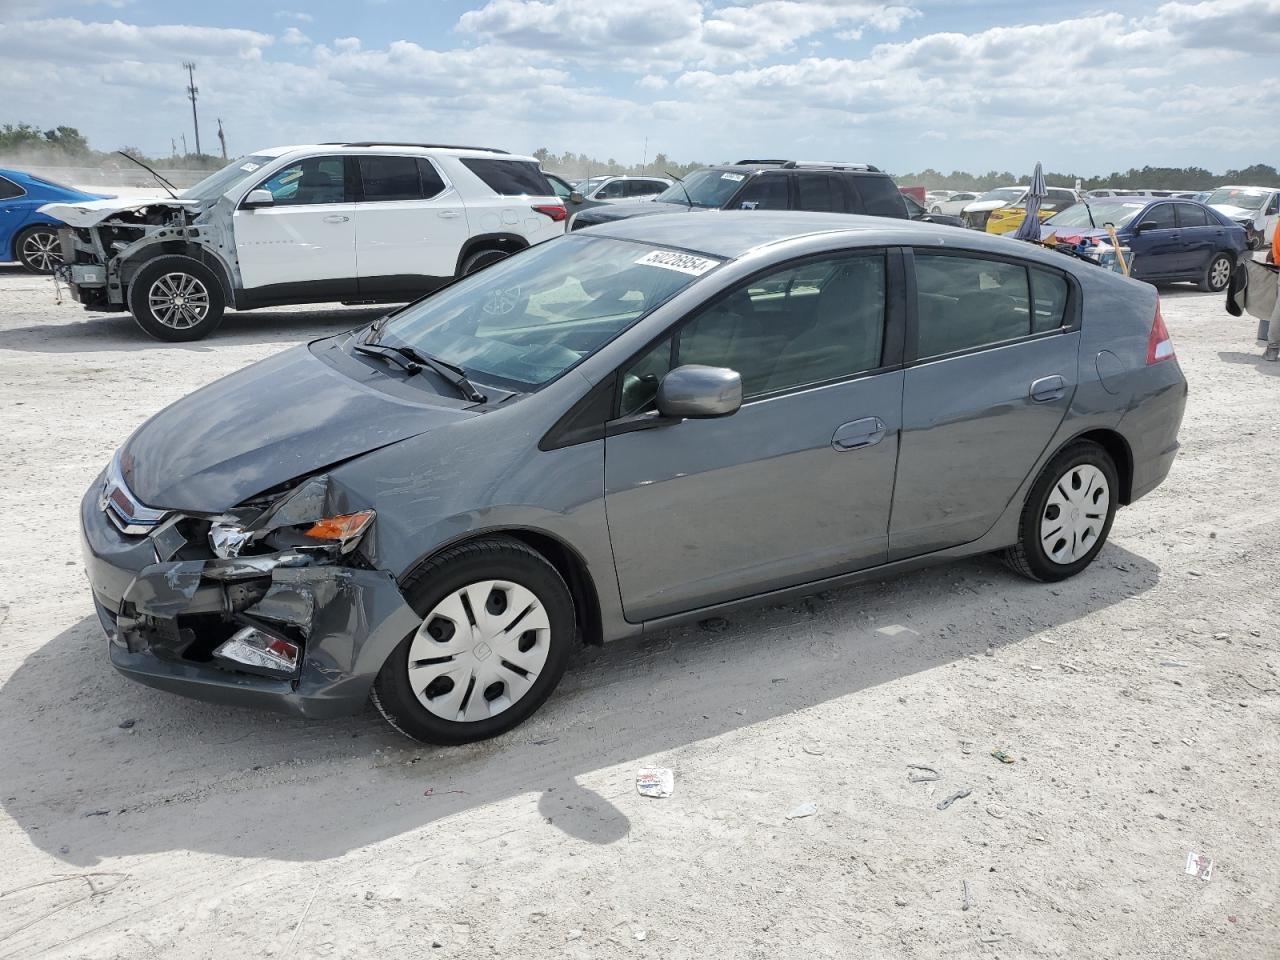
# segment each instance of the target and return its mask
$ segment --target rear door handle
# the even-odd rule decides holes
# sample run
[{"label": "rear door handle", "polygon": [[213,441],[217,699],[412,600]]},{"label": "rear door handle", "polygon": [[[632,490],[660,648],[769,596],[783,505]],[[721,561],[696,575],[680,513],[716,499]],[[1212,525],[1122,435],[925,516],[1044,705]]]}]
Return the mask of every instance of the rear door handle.
[{"label": "rear door handle", "polygon": [[331,223],[343,223],[349,221],[349,217],[344,215],[328,215],[323,218],[324,222]]},{"label": "rear door handle", "polygon": [[460,216],[460,212],[447,210],[438,212],[438,217],[445,219],[454,219]]},{"label": "rear door handle", "polygon": [[1038,379],[1031,384],[1029,394],[1031,399],[1035,402],[1043,403],[1061,399],[1065,394],[1065,380],[1059,374]]},{"label": "rear door handle", "polygon": [[831,445],[838,451],[853,450],[875,445],[883,439],[887,431],[886,425],[877,417],[869,417],[846,423],[837,428],[832,438]]}]

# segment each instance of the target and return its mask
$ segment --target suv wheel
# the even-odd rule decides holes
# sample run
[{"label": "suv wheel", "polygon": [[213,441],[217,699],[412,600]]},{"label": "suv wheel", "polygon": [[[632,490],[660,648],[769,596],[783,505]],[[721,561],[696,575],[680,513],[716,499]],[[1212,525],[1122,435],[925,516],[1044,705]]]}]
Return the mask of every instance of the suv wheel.
[{"label": "suv wheel", "polygon": [[391,653],[374,684],[371,699],[387,721],[404,735],[427,743],[455,745],[494,737],[520,724],[546,700],[564,673],[577,634],[572,596],[556,569],[540,554],[519,541],[495,536],[448,549],[416,570],[402,588],[409,604],[424,617],[421,626]]},{"label": "suv wheel", "polygon": [[167,256],[157,258],[145,264],[134,277],[127,294],[130,311],[141,328],[156,339],[172,342],[184,342],[198,340],[213,332],[222,320],[225,304],[221,284],[212,270],[193,258],[181,256]]},{"label": "suv wheel", "polygon": [[20,232],[15,239],[14,245],[18,260],[25,269],[35,274],[51,274],[57,266],[63,263],[59,239],[55,228],[47,225],[38,225],[26,229]]},{"label": "suv wheel", "polygon": [[1220,292],[1225,289],[1230,280],[1234,262],[1230,255],[1223,253],[1219,253],[1210,260],[1199,283],[1199,289],[1210,292]]},{"label": "suv wheel", "polygon": [[466,276],[507,258],[510,254],[504,251],[496,249],[486,249],[471,254],[464,260],[461,266],[461,275]]},{"label": "suv wheel", "polygon": [[1011,568],[1029,578],[1045,582],[1059,581],[1075,575],[1087,567],[1102,549],[1114,519],[1119,488],[1115,466],[1109,454],[1094,442],[1082,441],[1065,447],[1045,467],[1028,494],[1020,522],[1018,543],[1006,551],[1004,559]]}]

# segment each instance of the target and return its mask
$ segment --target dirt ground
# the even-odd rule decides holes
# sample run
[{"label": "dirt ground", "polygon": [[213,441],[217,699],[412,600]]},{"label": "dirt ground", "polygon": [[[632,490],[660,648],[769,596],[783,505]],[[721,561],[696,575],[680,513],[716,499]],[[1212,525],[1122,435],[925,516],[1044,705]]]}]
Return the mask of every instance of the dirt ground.
[{"label": "dirt ground", "polygon": [[[370,309],[278,309],[230,316],[215,340],[179,347],[146,340],[127,315],[85,315],[76,304],[55,305],[53,283],[0,266],[0,476],[7,492],[0,513],[0,958],[444,957],[687,958],[1280,958],[1280,607],[1276,586],[1280,445],[1280,364],[1262,364],[1253,320],[1228,317],[1219,298],[1184,287],[1163,291],[1164,314],[1191,387],[1180,457],[1167,484],[1118,515],[1108,546],[1085,575],[1052,587],[1022,581],[989,558],[954,564],[654,637],[586,651],[535,719],[502,739],[460,749],[427,749],[401,739],[370,710],[351,720],[309,722],[200,704],[129,683],[110,669],[80,563],[75,514],[80,495],[126,435],[152,412],[209,381],[300,341],[367,322]],[[675,794],[661,801],[637,796],[634,775],[642,764],[675,768]],[[1214,859],[1208,881],[1184,872],[1190,852]],[[910,764],[936,768],[940,780],[909,783]],[[815,814],[788,819],[805,802]]]}]

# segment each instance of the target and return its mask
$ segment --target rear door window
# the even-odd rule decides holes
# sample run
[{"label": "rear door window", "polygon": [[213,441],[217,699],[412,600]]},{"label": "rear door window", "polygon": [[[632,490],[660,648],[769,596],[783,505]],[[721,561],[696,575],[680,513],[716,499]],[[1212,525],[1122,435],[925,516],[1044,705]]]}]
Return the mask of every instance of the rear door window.
[{"label": "rear door window", "polygon": [[796,175],[797,195],[796,209],[807,211],[848,213],[848,206],[844,185],[840,177],[832,174],[818,174],[802,173]]},{"label": "rear door window", "polygon": [[941,255],[917,250],[914,256],[917,296],[917,357],[923,359],[995,344],[1029,335],[1032,329],[1027,268],[1021,265],[973,257]]},{"label": "rear door window", "polygon": [[423,195],[417,158],[402,156],[359,156],[357,162],[366,201],[383,202],[423,199]]},{"label": "rear door window", "polygon": [[1069,290],[1068,282],[1063,276],[1052,271],[1038,268],[1029,268],[1034,309],[1032,320],[1032,333],[1038,333],[1053,330],[1066,325]]},{"label": "rear door window", "polygon": [[463,157],[460,162],[500,196],[553,196],[554,192],[535,162],[486,158]]},{"label": "rear door window", "polygon": [[733,200],[731,206],[738,209],[784,210],[789,209],[787,178],[780,175],[759,175],[752,179]]},{"label": "rear door window", "polygon": [[907,218],[907,209],[898,188],[889,177],[871,176],[851,176],[846,179],[848,184],[855,192],[855,205],[851,211],[869,215],[902,218]]},{"label": "rear door window", "polygon": [[445,190],[446,185],[441,175],[429,159],[422,157],[418,157],[417,162],[423,197],[428,199],[436,196]]},{"label": "rear door window", "polygon": [[1191,204],[1174,204],[1176,209],[1177,222],[1180,227],[1196,227],[1208,225],[1208,221],[1204,208]]}]

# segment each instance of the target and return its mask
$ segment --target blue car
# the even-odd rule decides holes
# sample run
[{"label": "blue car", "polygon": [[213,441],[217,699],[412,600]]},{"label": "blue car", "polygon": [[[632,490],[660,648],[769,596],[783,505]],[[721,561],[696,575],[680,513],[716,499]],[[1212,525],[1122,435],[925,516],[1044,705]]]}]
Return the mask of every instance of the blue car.
[{"label": "blue car", "polygon": [[0,261],[16,261],[31,273],[50,274],[62,261],[57,232],[61,222],[38,211],[39,207],[50,202],[76,202],[108,198],[104,195],[89,193],[55,183],[30,174],[8,169],[0,169]]},{"label": "blue car", "polygon": [[1091,244],[1108,241],[1105,225],[1112,224],[1122,245],[1129,248],[1133,257],[1132,277],[1153,283],[1188,281],[1197,283],[1202,291],[1220,292],[1227,287],[1235,262],[1248,251],[1246,231],[1214,209],[1194,200],[1120,196],[1089,200],[1072,206],[1047,219],[1041,227],[1041,237],[1056,236],[1058,241]]}]

